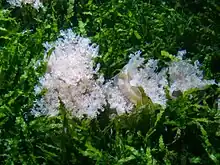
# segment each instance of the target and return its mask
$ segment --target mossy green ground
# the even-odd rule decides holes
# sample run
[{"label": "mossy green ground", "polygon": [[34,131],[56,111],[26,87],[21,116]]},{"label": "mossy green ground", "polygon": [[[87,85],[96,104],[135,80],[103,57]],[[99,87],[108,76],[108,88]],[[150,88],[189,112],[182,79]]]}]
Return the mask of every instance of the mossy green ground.
[{"label": "mossy green ground", "polygon": [[187,49],[187,58],[200,61],[203,65],[204,74],[207,79],[220,80],[220,5],[218,1],[191,1],[185,0],[173,1],[109,0],[78,0],[72,1],[50,0],[44,0],[45,10],[40,9],[39,12],[27,5],[22,8],[11,8],[4,0],[0,0],[0,164],[25,164],[29,165],[42,164],[99,164],[120,165],[124,164],[135,165],[172,164],[177,165],[200,164],[207,165],[220,164],[220,112],[217,108],[216,100],[220,93],[219,87],[213,85],[202,90],[194,89],[188,91],[176,100],[169,99],[167,108],[163,109],[157,105],[146,105],[137,109],[132,113],[109,119],[111,111],[107,109],[94,120],[85,119],[81,120],[70,117],[61,105],[60,110],[60,115],[55,117],[42,117],[34,118],[28,110],[33,106],[33,102],[36,98],[34,94],[34,87],[37,83],[39,77],[44,74],[45,65],[35,72],[34,65],[36,61],[43,58],[44,50],[42,43],[56,40],[61,29],[71,28],[77,33],[90,38],[100,46],[101,57],[96,61],[101,63],[101,70],[107,79],[113,76],[127,63],[129,54],[141,49],[144,58],[157,58],[161,60],[161,66],[165,65],[163,61],[169,60],[160,55],[162,50],[174,54],[181,49]]}]

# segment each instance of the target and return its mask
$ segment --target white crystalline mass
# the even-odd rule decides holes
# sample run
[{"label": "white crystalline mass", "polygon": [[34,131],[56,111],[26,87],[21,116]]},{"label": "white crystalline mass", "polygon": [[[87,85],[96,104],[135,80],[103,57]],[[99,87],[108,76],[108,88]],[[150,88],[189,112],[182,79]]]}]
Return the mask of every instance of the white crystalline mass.
[{"label": "white crystalline mass", "polygon": [[[74,116],[81,117],[84,115],[88,115],[90,117],[94,117],[98,114],[98,110],[103,110],[103,106],[107,105],[106,98],[111,98],[115,99],[114,106],[112,99],[109,99],[112,108],[116,108],[117,113],[123,113],[131,107],[126,106],[126,101],[122,95],[118,95],[119,92],[116,87],[115,89],[108,89],[111,87],[107,85],[103,85],[104,80],[103,76],[97,74],[100,66],[99,65],[93,70],[93,58],[98,56],[98,46],[90,45],[91,43],[89,39],[76,36],[70,29],[65,31],[61,31],[61,36],[56,42],[51,44],[45,42],[44,46],[47,53],[51,48],[55,47],[55,49],[50,56],[49,59],[45,58],[48,62],[47,67],[48,67],[47,72],[40,80],[42,87],[36,87],[35,89],[37,94],[42,88],[46,88],[48,90],[43,98],[36,103],[33,111],[36,115],[41,113],[52,115],[56,115],[58,113],[59,101],[59,97],[65,106]],[[95,74],[98,79],[93,79]],[[108,90],[108,96],[106,93]],[[40,113],[37,111],[41,111]]]},{"label": "white crystalline mass", "polygon": [[94,80],[93,74],[96,74],[96,72],[93,68],[92,58],[96,56],[98,52],[98,47],[89,46],[91,40],[77,36],[70,30],[66,31],[62,31],[61,34],[62,38],[61,38],[51,46],[48,43],[44,45],[48,48],[55,46],[55,49],[50,56],[48,60],[48,71],[42,79],[41,77],[41,82],[42,86],[48,90],[44,98],[44,105],[46,101],[47,113],[56,115],[59,104],[58,96],[64,104],[66,108],[70,110],[73,114],[73,115],[81,117],[83,114],[87,114],[92,117],[96,115],[98,109],[103,109],[102,105],[106,105],[105,96],[101,87],[98,82]]},{"label": "white crystalline mass", "polygon": [[[145,63],[140,51],[130,56],[128,64],[124,66],[120,73],[122,76],[105,82],[104,77],[98,73],[100,67],[99,63],[94,70],[93,58],[98,56],[98,46],[92,45],[90,40],[76,35],[70,29],[65,31],[60,31],[60,38],[55,42],[51,44],[45,42],[44,47],[46,48],[45,59],[48,62],[47,67],[47,72],[40,80],[41,86],[36,86],[35,89],[36,94],[40,93],[43,89],[47,89],[46,94],[41,99],[36,101],[32,112],[36,115],[46,114],[51,115],[57,115],[59,106],[61,101],[63,102],[65,107],[75,116],[80,117],[86,115],[92,118],[96,117],[100,110],[102,111],[106,105],[109,105],[111,109],[115,109],[118,115],[127,112],[131,112],[135,103],[131,101],[131,97],[125,96],[131,94],[137,94],[137,88],[131,88],[134,87],[142,87],[146,95],[150,97],[153,103],[157,103],[165,107],[167,101],[164,88],[168,86],[170,91],[170,96],[174,91],[179,91],[183,92],[192,88],[202,88],[207,85],[215,84],[214,80],[204,80],[202,71],[199,70],[199,64],[197,60],[193,65],[190,61],[181,59],[187,51],[179,51],[175,61],[169,63],[168,67],[164,68],[159,72],[157,72],[158,66],[158,60],[150,59]],[[47,58],[47,53],[51,48],[55,48],[51,55]],[[36,64],[36,69],[40,64],[39,60]],[[120,84],[124,85],[122,89]]]},{"label": "white crystalline mass", "polygon": [[133,108],[134,105],[124,96],[122,92],[117,85],[114,84],[114,81],[110,81],[103,85],[103,89],[104,89],[106,94],[106,98],[109,104],[111,109],[116,109],[117,113],[118,114],[122,114],[126,112],[130,112]]},{"label": "white crystalline mass", "polygon": [[140,52],[138,52],[131,56],[130,55],[131,58],[127,65],[123,68],[121,72],[126,75],[129,74],[130,76],[130,85],[133,86],[137,87],[139,86],[143,87],[144,90],[146,94],[150,97],[153,102],[165,106],[166,102],[166,100],[165,93],[163,87],[167,85],[166,75],[165,72],[161,72],[158,74],[156,73],[157,65],[158,61],[156,60],[150,59],[145,65],[144,63],[144,59],[140,57]]},{"label": "white crystalline mass", "polygon": [[203,72],[199,68],[199,62],[197,61],[193,64],[190,63],[192,61],[182,60],[182,58],[186,52],[185,50],[178,52],[177,57],[178,61],[171,62],[167,68],[163,68],[159,73],[156,72],[157,66],[158,61],[153,59],[148,60],[148,62],[144,65],[144,59],[140,57],[140,52],[138,52],[134,55],[133,55],[127,65],[123,68],[121,72],[125,74],[130,74],[130,85],[138,87],[138,86],[142,86],[147,96],[149,96],[153,102],[162,105],[164,108],[166,105],[166,101],[167,101],[164,89],[169,85],[168,80],[170,83],[169,87],[171,96],[174,91],[179,91],[183,92],[189,89],[194,88],[202,88],[207,85],[215,84],[215,80],[203,80]]},{"label": "white crystalline mass", "polygon": [[39,9],[39,8],[44,6],[43,5],[40,1],[41,0],[7,0],[8,3],[13,6],[20,7],[22,6],[22,2],[24,4],[31,4],[34,8]]},{"label": "white crystalline mass", "polygon": [[185,91],[192,88],[202,88],[207,85],[215,84],[215,81],[213,80],[204,80],[202,71],[200,71],[196,64],[193,65],[182,60],[183,61],[174,62],[170,64],[168,74],[170,75],[169,77],[171,84],[170,88],[170,92],[173,93],[173,91],[177,91],[179,90],[184,92]]}]

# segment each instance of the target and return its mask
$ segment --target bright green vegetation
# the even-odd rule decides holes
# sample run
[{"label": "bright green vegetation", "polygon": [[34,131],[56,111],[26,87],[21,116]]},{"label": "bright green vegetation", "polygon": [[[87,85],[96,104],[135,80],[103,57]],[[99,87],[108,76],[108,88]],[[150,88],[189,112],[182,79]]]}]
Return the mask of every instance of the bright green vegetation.
[{"label": "bright green vegetation", "polygon": [[187,49],[187,57],[202,62],[206,78],[220,80],[220,5],[217,0],[200,2],[187,0],[171,1],[164,3],[158,0],[154,1],[128,0],[78,0],[72,1],[50,0],[44,0],[46,9],[38,12],[28,5],[22,8],[10,8],[4,0],[0,0],[0,164],[15,165],[20,164],[24,165],[47,164],[66,164],[129,165],[136,165],[171,164],[178,165],[201,164],[205,165],[220,164],[220,112],[217,108],[216,98],[220,96],[220,88],[214,85],[203,90],[190,90],[175,100],[170,99],[165,110],[156,105],[147,105],[140,107],[131,114],[127,114],[111,119],[108,110],[100,115],[97,119],[92,120],[86,119],[81,120],[70,117],[65,111],[64,107],[60,106],[60,115],[56,117],[44,117],[34,118],[29,112],[35,99],[33,86],[37,84],[38,77],[44,74],[45,66],[35,72],[34,65],[38,59],[43,58],[44,50],[42,44],[43,42],[56,40],[59,30],[71,27],[79,34],[89,37],[96,43],[100,45],[100,51],[102,58],[96,60],[101,63],[101,70],[107,78],[112,77],[127,63],[129,53],[142,49],[144,58],[161,58],[161,65],[164,65],[163,61],[170,60],[160,56],[162,49],[174,55],[180,49]]}]

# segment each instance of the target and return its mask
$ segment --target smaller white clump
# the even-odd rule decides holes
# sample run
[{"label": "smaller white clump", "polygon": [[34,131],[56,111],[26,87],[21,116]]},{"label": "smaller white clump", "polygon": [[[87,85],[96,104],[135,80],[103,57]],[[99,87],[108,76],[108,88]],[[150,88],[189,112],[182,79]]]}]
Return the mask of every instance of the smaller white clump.
[{"label": "smaller white clump", "polygon": [[[166,75],[164,72],[156,73],[157,65],[158,61],[156,60],[150,59],[145,65],[144,63],[144,59],[140,57],[140,52],[138,52],[131,56],[130,55],[131,58],[127,65],[122,69],[121,73],[125,75],[129,75],[129,83],[131,87],[142,87],[144,90],[146,95],[150,97],[153,102],[165,106],[166,102],[166,100],[165,93],[163,88],[167,85]],[[120,83],[119,80],[117,83],[118,83],[120,87]],[[138,93],[136,92],[134,91],[134,93]],[[132,94],[131,91],[130,94]],[[142,93],[138,92],[140,93],[139,95]]]},{"label": "smaller white clump", "polygon": [[[214,80],[203,80],[203,72],[199,68],[200,65],[198,61],[195,61],[193,66],[190,60],[183,60],[182,58],[186,53],[185,49],[181,51],[179,51],[176,57],[177,60],[171,61],[168,65],[168,67],[164,68],[159,72],[157,72],[158,64],[158,60],[151,59],[144,65],[144,59],[140,57],[140,52],[135,53],[137,54],[132,55],[130,60],[126,66],[122,69],[121,74],[125,75],[129,75],[129,81],[130,87],[136,87],[141,86],[144,90],[146,95],[150,97],[153,102],[161,105],[165,108],[167,100],[164,88],[169,87],[170,95],[174,93],[179,91],[184,92],[189,89],[194,88],[202,88],[207,85],[216,84]],[[119,81],[117,83],[120,87]],[[127,94],[132,94],[131,92]]]},{"label": "smaller white clump", "polygon": [[124,96],[122,92],[118,86],[114,84],[114,81],[109,81],[103,85],[103,88],[105,91],[107,101],[109,104],[111,109],[116,109],[117,114],[122,114],[126,112],[130,112],[133,109],[134,105]]},{"label": "smaller white clump", "polygon": [[202,88],[207,85],[215,84],[215,81],[213,80],[204,80],[202,71],[200,71],[196,64],[193,65],[182,60],[183,61],[173,62],[171,63],[168,70],[169,77],[170,83],[171,81],[170,92],[172,93],[175,91],[181,91],[183,92],[189,89],[194,88]]},{"label": "smaller white clump", "polygon": [[21,4],[31,4],[34,8],[38,10],[39,8],[43,7],[43,4],[39,1],[41,0],[7,0],[8,3],[13,6],[20,7],[23,5]]},{"label": "smaller white clump", "polygon": [[203,77],[203,71],[199,70],[201,65],[197,59],[194,63],[193,65],[191,60],[183,60],[184,55],[186,54],[186,50],[180,50],[182,51],[178,51],[177,55],[178,61],[171,62],[168,68],[169,80],[171,84],[170,87],[170,94],[171,94],[176,91],[181,91],[183,92],[188,90],[192,88],[202,88],[206,86],[207,85],[211,85],[216,84],[215,81],[216,80],[205,80]]}]

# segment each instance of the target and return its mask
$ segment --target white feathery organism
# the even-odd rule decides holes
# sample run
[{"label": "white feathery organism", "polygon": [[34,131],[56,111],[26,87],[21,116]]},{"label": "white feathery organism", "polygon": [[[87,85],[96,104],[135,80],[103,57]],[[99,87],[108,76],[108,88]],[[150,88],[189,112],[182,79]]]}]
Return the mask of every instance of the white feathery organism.
[{"label": "white feathery organism", "polygon": [[[117,79],[118,81],[116,83],[122,91],[125,96],[132,102],[134,103],[139,101],[143,98],[140,91],[138,91],[138,87],[142,87],[144,90],[146,95],[150,97],[153,102],[165,106],[166,102],[165,91],[164,93],[163,87],[168,84],[167,83],[166,77],[165,73],[162,72],[158,74],[156,72],[157,64],[157,60],[150,59],[145,65],[144,62],[144,58],[141,58],[140,55],[140,51],[130,56],[131,58],[127,65],[123,68],[119,75]],[[127,80],[126,77],[130,77]]]},{"label": "white feathery organism", "polygon": [[[184,60],[182,59],[183,55],[180,56],[178,55],[183,53],[178,53],[177,58],[178,56],[179,60],[174,62],[171,62],[168,68],[169,80],[171,84],[170,87],[170,94],[171,94],[175,91],[179,91],[183,92],[192,88],[202,88],[206,86],[207,85],[211,85],[216,84],[215,81],[216,80],[205,80],[203,77],[203,71],[202,71],[199,69],[201,65],[198,60],[194,62],[194,64],[193,65],[191,60]],[[184,55],[186,53],[185,51]]]},{"label": "white feathery organism", "polygon": [[[116,110],[117,114],[122,114],[131,111],[138,101],[142,99],[142,94],[138,87],[142,87],[145,93],[152,101],[165,107],[167,101],[164,89],[165,87],[169,86],[171,96],[174,91],[179,91],[183,92],[191,88],[201,88],[207,85],[215,84],[214,80],[204,80],[202,71],[198,70],[200,65],[197,60],[193,65],[190,60],[183,60],[182,58],[186,52],[185,50],[178,52],[177,56],[177,60],[169,62],[168,67],[163,68],[160,72],[157,72],[158,66],[158,60],[150,59],[144,64],[144,58],[140,57],[141,52],[139,51],[132,55],[130,55],[130,59],[127,65],[122,68],[121,72],[112,79],[107,81],[102,75],[98,73],[100,67],[99,63],[94,70],[93,58],[98,57],[98,46],[93,45],[89,39],[78,36],[69,29],[60,32],[60,38],[55,42],[50,44],[46,42],[43,46],[46,48],[44,60],[48,61],[47,72],[40,80],[41,86],[36,86],[35,88],[36,94],[46,87],[47,91],[45,96],[39,100],[35,102],[35,106],[32,111],[36,115],[44,114],[55,115],[58,113],[59,99],[63,102],[65,107],[75,116],[80,117],[87,115],[92,118],[96,117],[99,112],[98,110],[104,110],[105,105],[109,104],[110,108]],[[50,57],[47,57],[47,53],[51,48],[55,48]],[[36,67],[41,64],[38,60]]]},{"label": "white feathery organism", "polygon": [[115,76],[115,81],[117,85],[123,94],[123,95],[127,97],[127,99],[131,101],[134,104],[136,104],[142,100],[142,95],[138,88],[137,89],[137,84],[133,84],[130,82],[134,80],[131,78],[135,76],[133,75],[137,75],[136,74],[138,67],[142,65],[144,61],[144,59],[142,58],[140,58],[140,50],[133,55],[133,54],[130,55],[130,59],[127,65],[125,65],[119,74]]},{"label": "white feathery organism", "polygon": [[[103,106],[106,105],[105,95],[101,86],[101,76],[98,81],[94,79],[94,74],[96,74],[99,69],[93,70],[93,58],[98,55],[98,46],[90,45],[91,43],[89,39],[76,36],[70,29],[66,31],[61,31],[61,37],[54,43],[50,45],[47,43],[44,44],[46,48],[56,47],[55,49],[47,60],[48,60],[48,72],[40,79],[42,87],[48,90],[45,95],[42,103],[42,99],[41,101],[35,104],[44,104],[46,109],[42,110],[51,115],[55,115],[58,113],[59,101],[58,96],[64,104],[67,109],[71,111],[74,116],[82,117],[85,113],[91,117],[97,116],[98,109],[103,110]],[[40,90],[37,87],[36,90]]]},{"label": "white feathery organism", "polygon": [[[130,60],[126,66],[122,70],[119,74],[119,78],[116,84],[118,84],[124,95],[132,101],[131,98],[140,99],[136,96],[141,96],[137,94],[137,92],[131,90],[131,87],[136,87],[141,86],[144,90],[146,95],[149,96],[153,103],[161,104],[164,108],[166,105],[166,100],[167,102],[166,95],[164,89],[166,86],[167,88],[170,81],[170,96],[173,92],[178,91],[184,92],[185,91],[192,88],[202,88],[207,85],[215,84],[215,80],[204,80],[202,71],[198,69],[200,65],[198,61],[195,61],[193,66],[190,60],[183,60],[182,57],[186,54],[186,50],[178,51],[177,57],[178,61],[171,61],[167,68],[163,68],[160,72],[156,72],[158,60],[151,59],[150,58],[146,64],[143,65],[144,59],[140,57],[140,52],[138,52],[132,56]],[[127,77],[129,76],[129,79],[125,78]],[[167,73],[169,76],[168,78]]]},{"label": "white feathery organism", "polygon": [[13,6],[20,7],[22,6],[22,2],[24,4],[31,4],[34,8],[38,10],[39,8],[43,7],[43,4],[39,1],[41,0],[7,0],[8,3]]},{"label": "white feathery organism", "polygon": [[22,2],[22,0],[7,0],[7,1],[10,5],[18,7],[19,6],[21,6]]},{"label": "white feathery organism", "polygon": [[202,88],[207,85],[215,84],[215,81],[213,80],[204,80],[203,77],[202,71],[199,70],[196,66],[197,65],[193,65],[184,61],[177,61],[179,62],[174,62],[170,64],[168,71],[170,82],[171,82],[170,91],[172,93],[179,90],[184,92],[185,91],[192,88]]},{"label": "white feathery organism", "polygon": [[113,80],[111,80],[109,81],[103,85],[103,89],[104,89],[106,95],[106,99],[109,104],[111,109],[115,109],[117,113],[118,114],[122,114],[127,112],[131,112],[134,106],[134,104],[126,98],[123,92],[118,85],[117,86]]}]

